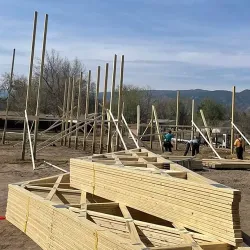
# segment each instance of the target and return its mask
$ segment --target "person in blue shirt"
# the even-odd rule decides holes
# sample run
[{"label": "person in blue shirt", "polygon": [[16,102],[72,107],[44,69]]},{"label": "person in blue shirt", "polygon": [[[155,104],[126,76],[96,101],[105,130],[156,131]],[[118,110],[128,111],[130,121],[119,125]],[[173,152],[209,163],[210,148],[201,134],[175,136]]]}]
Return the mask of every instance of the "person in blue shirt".
[{"label": "person in blue shirt", "polygon": [[172,146],[173,148],[171,141],[173,137],[174,139],[174,135],[172,133],[170,129],[167,134],[164,135],[164,146],[166,153],[167,151],[172,152]]}]

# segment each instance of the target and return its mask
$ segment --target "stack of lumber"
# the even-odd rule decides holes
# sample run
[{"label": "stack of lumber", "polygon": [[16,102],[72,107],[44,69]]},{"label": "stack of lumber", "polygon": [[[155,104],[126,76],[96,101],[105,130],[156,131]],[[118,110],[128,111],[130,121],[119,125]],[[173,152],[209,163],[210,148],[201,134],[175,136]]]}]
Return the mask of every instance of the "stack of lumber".
[{"label": "stack of lumber", "polygon": [[69,186],[69,174],[65,174],[48,178],[9,185],[9,191],[6,218],[13,224],[32,239],[43,249],[58,249],[67,250],[71,249],[108,250],[114,249],[123,250],[165,250],[169,249],[190,250],[194,249],[215,250],[225,250],[234,249],[229,244],[219,241],[210,235],[206,235],[188,230],[180,224],[174,222],[173,224],[149,214],[146,214],[141,211],[129,208],[125,204],[113,202],[97,196],[74,189]]},{"label": "stack of lumber", "polygon": [[70,182],[71,186],[102,197],[107,199],[125,203],[129,207],[148,213],[173,223],[179,223],[185,227],[199,233],[209,235],[218,240],[234,246],[240,245],[242,241],[241,232],[239,210],[239,203],[241,198],[240,191],[230,188],[207,179],[177,164],[167,160],[144,149],[136,149],[123,152],[71,159],[70,164]]},{"label": "stack of lumber", "polygon": [[250,160],[246,160],[230,159],[202,159],[202,165],[205,167],[216,169],[250,169]]},{"label": "stack of lumber", "polygon": [[181,165],[182,166],[189,169],[194,171],[198,171],[203,170],[203,168],[202,161],[191,156],[185,156],[171,155],[167,155],[167,156],[163,154],[162,156],[166,159],[167,159]]}]

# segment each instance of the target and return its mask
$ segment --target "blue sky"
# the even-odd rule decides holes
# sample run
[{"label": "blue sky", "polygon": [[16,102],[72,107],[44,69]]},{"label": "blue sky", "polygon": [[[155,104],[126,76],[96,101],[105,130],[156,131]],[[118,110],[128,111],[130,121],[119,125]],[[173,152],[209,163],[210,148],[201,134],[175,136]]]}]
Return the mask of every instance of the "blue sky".
[{"label": "blue sky", "polygon": [[16,63],[15,72],[27,75],[29,61],[34,10],[39,11],[36,50],[36,57],[40,57],[41,53],[44,17],[45,13],[49,13],[49,23],[47,45],[47,49],[53,48],[72,60],[76,57],[82,60],[87,69],[92,69],[94,78],[98,64],[104,70],[105,62],[109,62],[111,70],[113,57],[115,53],[119,56],[125,54],[125,62],[124,83],[142,86],[148,85],[153,89],[187,89],[200,88],[212,90],[217,89],[224,89],[231,90],[232,85],[236,85],[239,91],[250,87],[250,17],[249,13],[250,5],[250,0],[70,0],[0,0],[0,74],[6,71],[10,71],[12,51],[16,47]]}]

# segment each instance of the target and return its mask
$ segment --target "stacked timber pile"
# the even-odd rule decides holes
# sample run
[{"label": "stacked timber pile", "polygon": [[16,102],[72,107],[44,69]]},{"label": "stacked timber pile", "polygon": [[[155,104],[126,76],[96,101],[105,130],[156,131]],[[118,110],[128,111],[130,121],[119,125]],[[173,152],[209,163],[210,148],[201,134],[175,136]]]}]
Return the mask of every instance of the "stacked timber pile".
[{"label": "stacked timber pile", "polygon": [[143,149],[137,149],[128,151],[75,159],[71,159],[70,164],[70,182],[71,186],[101,197],[118,202],[123,202],[128,206],[146,213],[152,214],[157,217],[193,231],[211,236],[217,240],[235,246],[240,245],[242,241],[241,234],[239,210],[240,192],[207,179],[181,166]]},{"label": "stacked timber pile", "polygon": [[164,155],[163,153],[162,157],[176,163],[181,165],[182,166],[191,170],[196,171],[203,170],[203,167],[202,162],[200,159],[196,159],[196,158],[191,156],[187,156],[169,155]]},{"label": "stacked timber pile", "polygon": [[179,222],[171,223],[167,221],[128,207],[123,203],[119,203],[107,200],[101,197],[69,187],[69,174],[65,174],[48,178],[9,185],[9,191],[6,218],[23,232],[36,242],[43,249],[55,249],[66,250],[73,249],[106,250],[166,250],[170,249],[189,250],[195,249],[214,250],[227,250],[234,248],[226,243],[218,240],[214,237],[185,229]]},{"label": "stacked timber pile", "polygon": [[250,169],[250,160],[246,160],[230,159],[202,159],[202,165],[205,167],[216,169]]}]

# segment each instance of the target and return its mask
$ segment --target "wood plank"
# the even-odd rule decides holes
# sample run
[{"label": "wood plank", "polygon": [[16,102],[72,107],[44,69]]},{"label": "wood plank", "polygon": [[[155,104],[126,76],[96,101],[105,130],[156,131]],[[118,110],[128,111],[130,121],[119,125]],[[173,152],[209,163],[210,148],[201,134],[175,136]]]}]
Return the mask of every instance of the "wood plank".
[{"label": "wood plank", "polygon": [[63,175],[60,175],[56,181],[53,187],[45,199],[46,200],[52,200],[52,199],[56,192],[58,187],[59,186],[61,181],[63,177]]},{"label": "wood plank", "polygon": [[202,249],[199,245],[193,238],[189,233],[184,226],[177,222],[178,223],[173,223],[174,227],[178,229],[180,232],[181,237],[183,238],[185,242],[191,244],[192,246],[192,250],[202,250]]},{"label": "wood plank", "polygon": [[121,204],[119,204],[119,206],[123,215],[124,219],[125,218],[128,229],[130,233],[130,235],[131,241],[133,245],[138,245],[139,247],[138,249],[142,249],[141,247],[143,247],[144,249],[145,245],[142,242],[138,233],[135,225],[133,221],[133,219],[129,211],[126,206],[127,205]]}]

